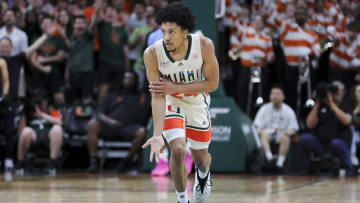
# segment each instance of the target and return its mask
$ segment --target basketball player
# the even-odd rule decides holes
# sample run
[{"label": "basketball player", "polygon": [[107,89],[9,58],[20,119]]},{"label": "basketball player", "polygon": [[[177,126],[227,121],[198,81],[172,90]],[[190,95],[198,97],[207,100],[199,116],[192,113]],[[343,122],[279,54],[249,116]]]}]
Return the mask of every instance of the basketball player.
[{"label": "basketball player", "polygon": [[144,60],[147,76],[150,83],[149,87],[152,94],[152,112],[154,120],[154,126],[153,137],[144,144],[143,148],[151,146],[150,161],[152,161],[154,155],[157,162],[159,154],[165,146],[164,138],[169,143],[171,152],[170,163],[170,169],[175,185],[177,195],[179,203],[185,203],[189,202],[186,189],[187,174],[184,160],[186,152],[186,142],[188,142],[195,164],[195,184],[193,188],[193,195],[196,202],[203,202],[208,199],[211,190],[210,171],[211,155],[207,152],[211,136],[209,107],[210,101],[210,97],[208,93],[216,90],[218,86],[219,76],[219,69],[217,60],[214,53],[214,46],[211,40],[205,37],[188,33],[195,27],[194,21],[194,17],[188,8],[177,1],[158,11],[156,18],[156,22],[161,27],[163,39],[156,42],[145,50],[144,55]]}]

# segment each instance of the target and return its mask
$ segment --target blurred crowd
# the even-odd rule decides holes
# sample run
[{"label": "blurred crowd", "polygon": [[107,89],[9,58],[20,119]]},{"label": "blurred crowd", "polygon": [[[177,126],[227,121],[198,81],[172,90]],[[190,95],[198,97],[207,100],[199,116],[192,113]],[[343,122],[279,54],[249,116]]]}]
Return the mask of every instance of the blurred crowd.
[{"label": "blurred crowd", "polygon": [[226,15],[219,22],[219,35],[229,40],[219,44],[227,52],[220,52],[220,61],[223,65],[222,76],[227,94],[233,97],[241,109],[248,114],[251,118],[255,118],[255,125],[261,140],[263,150],[265,154],[267,165],[283,172],[290,145],[292,150],[296,149],[294,158],[299,160],[300,169],[306,170],[318,160],[327,160],[331,163],[327,168],[342,168],[346,170],[348,176],[356,175],[358,161],[356,155],[356,146],[359,142],[357,127],[359,123],[357,118],[359,113],[357,106],[360,98],[357,89],[360,82],[360,2],[355,0],[270,0],[258,1],[228,0],[226,4]]}]

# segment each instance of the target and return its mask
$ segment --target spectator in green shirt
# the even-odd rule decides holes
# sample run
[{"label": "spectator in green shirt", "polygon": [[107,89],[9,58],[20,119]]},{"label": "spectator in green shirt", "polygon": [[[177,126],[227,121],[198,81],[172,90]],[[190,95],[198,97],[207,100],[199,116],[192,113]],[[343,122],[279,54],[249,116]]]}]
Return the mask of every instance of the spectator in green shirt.
[{"label": "spectator in green shirt", "polygon": [[[36,89],[40,89],[45,92],[53,97],[56,103],[62,110],[64,115],[64,111],[65,98],[63,90],[64,90],[64,85],[63,66],[67,48],[65,42],[64,38],[60,36],[52,35],[47,40],[31,57],[31,62],[34,67],[32,70],[32,88]],[[54,20],[52,16],[44,14],[40,25],[43,32],[45,32],[49,27],[54,26]]]},{"label": "spectator in green shirt", "polygon": [[98,24],[99,42],[100,46],[99,53],[99,81],[100,85],[99,90],[99,103],[101,103],[103,98],[107,93],[109,89],[115,88],[119,81],[121,81],[124,75],[125,70],[130,70],[128,55],[129,50],[128,43],[128,34],[126,30],[125,25],[124,19],[121,19],[120,16],[114,7],[108,6],[105,10],[105,16]]},{"label": "spectator in green shirt", "polygon": [[[93,80],[94,60],[94,48],[93,50],[94,39],[93,35],[95,26],[99,18],[101,7],[100,3],[95,4],[96,9],[94,17],[90,25],[85,17],[81,15],[75,17],[74,24],[74,32],[70,39],[70,65],[66,71],[66,75],[69,75],[70,81],[70,100],[79,103],[79,99],[85,105],[92,103]],[[103,0],[99,0],[96,2],[100,2]]]},{"label": "spectator in green shirt", "polygon": [[129,44],[130,48],[133,47],[137,46],[140,48],[134,65],[134,69],[137,74],[138,74],[139,80],[139,86],[138,86],[140,90],[143,89],[144,84],[145,80],[145,65],[143,61],[143,53],[145,41],[147,34],[151,32],[155,29],[156,29],[157,25],[155,21],[155,16],[147,13],[146,18],[146,22],[143,26],[137,27],[131,35],[129,39]]}]

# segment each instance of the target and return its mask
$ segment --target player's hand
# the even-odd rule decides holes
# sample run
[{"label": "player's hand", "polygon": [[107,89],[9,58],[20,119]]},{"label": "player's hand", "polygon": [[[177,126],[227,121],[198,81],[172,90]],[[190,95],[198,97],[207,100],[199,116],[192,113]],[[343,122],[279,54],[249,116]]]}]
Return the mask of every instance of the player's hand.
[{"label": "player's hand", "polygon": [[150,82],[149,89],[151,93],[157,94],[170,95],[175,93],[178,92],[177,84],[174,83],[168,80],[162,78],[161,77],[159,82],[155,82],[157,81]]},{"label": "player's hand", "polygon": [[141,147],[144,149],[150,145],[151,149],[150,158],[150,162],[152,162],[153,158],[154,154],[155,155],[155,159],[157,163],[159,158],[159,153],[161,153],[165,147],[165,143],[163,137],[161,136],[153,136],[153,137],[147,140],[147,142]]}]

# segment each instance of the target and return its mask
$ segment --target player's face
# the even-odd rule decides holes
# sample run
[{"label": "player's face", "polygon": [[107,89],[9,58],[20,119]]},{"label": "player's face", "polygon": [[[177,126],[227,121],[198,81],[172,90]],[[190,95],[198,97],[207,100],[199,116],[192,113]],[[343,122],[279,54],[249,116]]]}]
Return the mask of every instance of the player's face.
[{"label": "player's face", "polygon": [[272,103],[276,105],[281,104],[284,100],[284,94],[281,89],[277,88],[273,88],[271,91],[270,95],[270,99]]},{"label": "player's face", "polygon": [[171,22],[163,22],[161,26],[162,32],[162,36],[165,43],[166,48],[171,52],[172,51],[174,51],[184,43],[187,37],[188,32],[187,30],[183,30],[180,26],[175,23]]}]

